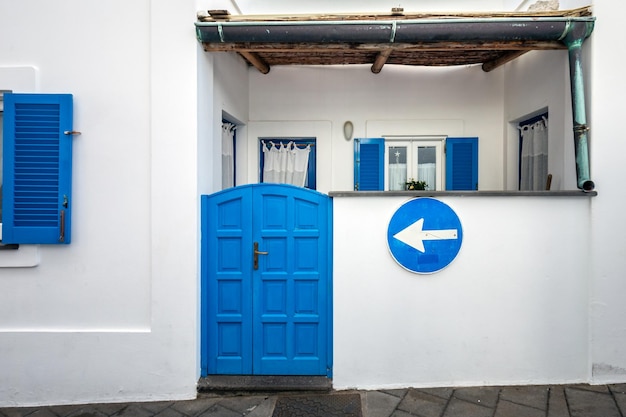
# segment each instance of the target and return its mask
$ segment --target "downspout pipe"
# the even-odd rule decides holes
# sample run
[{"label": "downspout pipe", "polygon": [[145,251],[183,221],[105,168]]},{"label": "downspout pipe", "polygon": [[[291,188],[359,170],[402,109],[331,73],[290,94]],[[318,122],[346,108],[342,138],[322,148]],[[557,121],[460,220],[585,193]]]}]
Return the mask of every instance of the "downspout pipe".
[{"label": "downspout pipe", "polygon": [[200,42],[213,43],[391,43],[407,43],[447,41],[451,42],[478,41],[560,41],[574,22],[592,22],[594,17],[547,17],[521,18],[459,19],[437,19],[346,21],[337,20],[329,21],[242,21],[225,21],[195,22],[197,37]]},{"label": "downspout pipe", "polygon": [[590,178],[590,168],[588,142],[588,137],[590,128],[587,124],[586,111],[585,86],[581,55],[583,42],[591,33],[593,29],[593,22],[578,22],[570,24],[563,40],[568,49],[569,57],[570,78],[575,154],[577,181],[578,188],[586,192],[594,190],[595,186],[594,182]]}]

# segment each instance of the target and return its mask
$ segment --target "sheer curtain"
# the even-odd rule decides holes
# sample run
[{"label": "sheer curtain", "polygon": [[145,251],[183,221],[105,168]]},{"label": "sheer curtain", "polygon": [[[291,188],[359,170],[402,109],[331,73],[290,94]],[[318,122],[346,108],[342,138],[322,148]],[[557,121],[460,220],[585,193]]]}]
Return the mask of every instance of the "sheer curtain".
[{"label": "sheer curtain", "polygon": [[223,123],[222,126],[222,189],[230,188],[234,186],[234,145],[233,143],[234,133],[237,126],[230,123]]},{"label": "sheer curtain", "polygon": [[406,168],[406,163],[389,163],[389,190],[404,190],[406,186],[407,179]]},{"label": "sheer curtain", "polygon": [[548,172],[548,119],[544,117],[544,119],[532,124],[520,127],[522,139],[521,160],[521,167],[520,190],[543,190],[545,189]]},{"label": "sheer curtain", "polygon": [[407,178],[406,149],[405,147],[389,147],[389,164],[388,168],[389,182],[388,190],[404,190],[406,186]]},{"label": "sheer curtain", "polygon": [[286,144],[280,142],[277,144],[273,142],[268,143],[263,140],[262,145],[264,161],[263,178],[263,183],[275,183],[290,184],[302,187],[306,185],[310,148],[311,144],[303,148],[299,148],[292,140]]},{"label": "sheer curtain", "polygon": [[423,181],[426,182],[428,190],[436,190],[436,163],[423,163],[418,165],[418,177],[419,181]]}]

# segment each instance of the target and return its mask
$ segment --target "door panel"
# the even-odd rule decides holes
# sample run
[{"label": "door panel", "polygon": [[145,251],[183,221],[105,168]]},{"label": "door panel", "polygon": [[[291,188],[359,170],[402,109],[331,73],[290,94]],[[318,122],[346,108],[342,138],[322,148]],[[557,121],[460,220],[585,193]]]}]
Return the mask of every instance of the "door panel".
[{"label": "door panel", "polygon": [[203,227],[203,270],[211,273],[211,279],[206,280],[206,293],[211,294],[210,301],[203,297],[203,316],[212,318],[206,321],[207,326],[205,330],[210,337],[203,339],[210,354],[203,358],[203,366],[218,374],[245,374],[251,367],[251,335],[252,327],[250,303],[246,301],[252,297],[251,284],[251,276],[252,268],[249,253],[252,242],[250,232],[252,221],[249,214],[252,208],[252,201],[250,193],[233,187],[231,192],[218,194],[208,197],[203,195],[203,223],[208,227]]},{"label": "door panel", "polygon": [[[235,188],[210,196],[203,196],[203,218],[205,213],[207,226],[203,228],[203,255],[209,258],[203,262],[203,277],[207,282],[207,293],[202,302],[208,304],[203,317],[207,323],[204,329],[208,335],[203,338],[207,359],[202,361],[207,373],[216,374],[299,375],[327,375],[330,371],[330,313],[331,309],[330,288],[331,200],[325,195],[298,187],[268,184],[257,184]],[[251,268],[254,242],[258,243],[258,269]]]}]

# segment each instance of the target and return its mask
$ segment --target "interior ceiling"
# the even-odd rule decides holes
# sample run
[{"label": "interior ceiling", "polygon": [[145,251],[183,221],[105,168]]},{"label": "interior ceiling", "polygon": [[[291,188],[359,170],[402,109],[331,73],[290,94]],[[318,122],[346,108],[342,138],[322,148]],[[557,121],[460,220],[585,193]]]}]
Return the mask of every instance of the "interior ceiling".
[{"label": "interior ceiling", "polygon": [[[369,64],[373,73],[379,73],[384,65],[441,66],[481,64],[484,71],[489,71],[531,50],[550,50],[567,49],[562,39],[571,19],[591,17],[590,7],[564,11],[482,13],[478,14],[461,13],[453,14],[443,13],[411,14],[395,8],[390,14],[332,15],[275,15],[271,16],[231,15],[226,10],[213,10],[206,13],[199,13],[196,25],[199,40],[206,52],[235,52],[264,74],[276,65],[334,65]],[[386,28],[391,35],[383,32]]]}]

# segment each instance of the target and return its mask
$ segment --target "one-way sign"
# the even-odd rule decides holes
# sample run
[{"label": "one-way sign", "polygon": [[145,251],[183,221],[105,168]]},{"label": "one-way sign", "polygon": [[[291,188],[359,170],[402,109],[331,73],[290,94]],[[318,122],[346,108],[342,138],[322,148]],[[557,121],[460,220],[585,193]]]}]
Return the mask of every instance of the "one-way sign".
[{"label": "one-way sign", "polygon": [[457,215],[449,206],[438,200],[431,198],[416,198],[402,205],[394,214],[389,223],[387,235],[388,246],[392,256],[399,265],[412,272],[425,274],[437,272],[450,264],[456,257],[461,247],[463,235],[461,224]]}]

